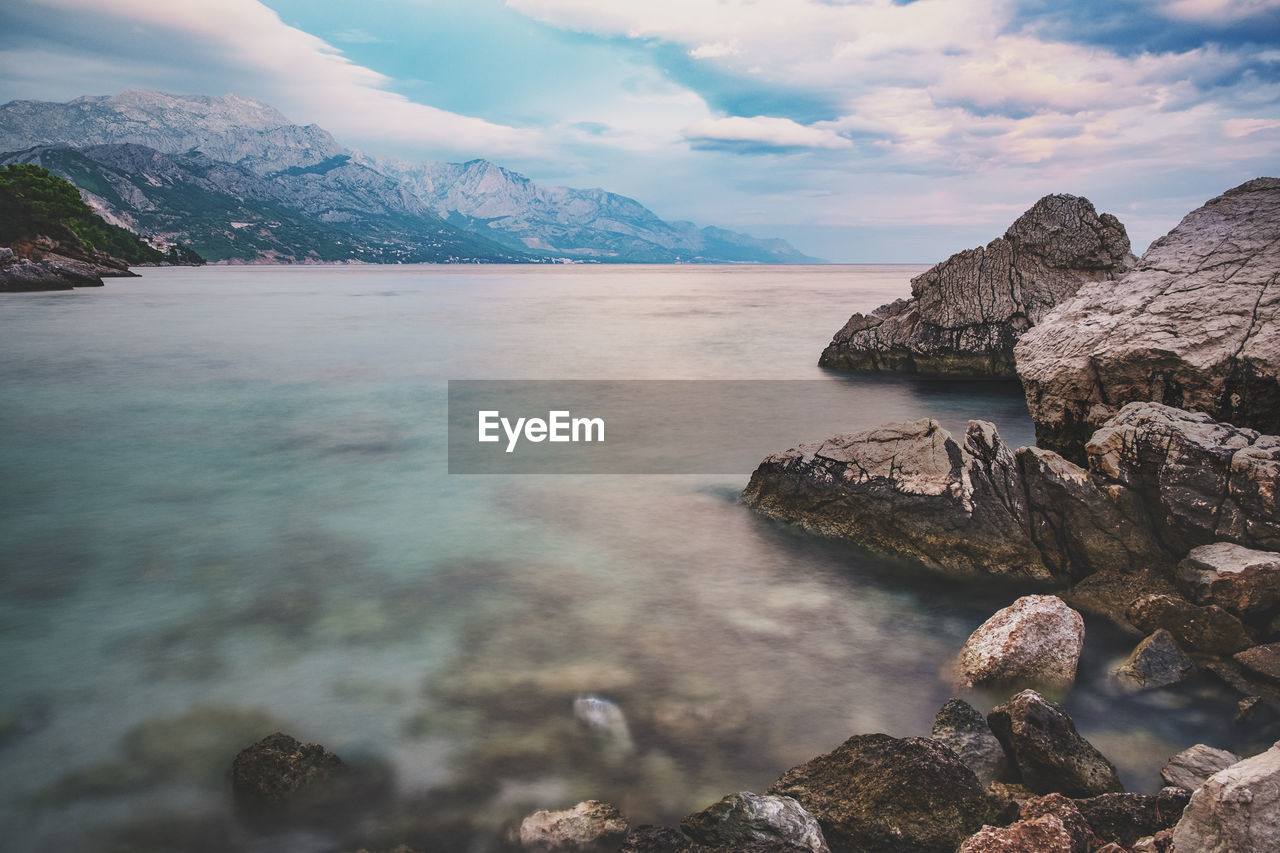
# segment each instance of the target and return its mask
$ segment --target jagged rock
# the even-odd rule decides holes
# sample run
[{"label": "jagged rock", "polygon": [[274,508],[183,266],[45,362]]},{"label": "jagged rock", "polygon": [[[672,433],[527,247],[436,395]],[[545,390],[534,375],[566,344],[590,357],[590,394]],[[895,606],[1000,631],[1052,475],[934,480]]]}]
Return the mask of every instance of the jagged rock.
[{"label": "jagged rock", "polygon": [[953,698],[943,705],[935,717],[930,736],[951,749],[977,777],[984,789],[1005,774],[1008,769],[1008,762],[1002,747],[991,731],[984,715],[963,700]]},{"label": "jagged rock", "polygon": [[518,830],[518,839],[523,850],[541,853],[603,853],[616,851],[626,839],[629,831],[628,823],[615,806],[589,799],[563,811],[539,810],[524,818]]},{"label": "jagged rock", "polygon": [[1045,814],[1032,819],[1018,821],[1006,827],[984,826],[979,832],[968,838],[960,848],[958,853],[1026,853],[1031,850],[1037,853],[1073,853],[1077,848],[1070,834],[1056,815]]},{"label": "jagged rock", "polygon": [[1179,597],[1167,595],[1149,595],[1135,601],[1126,612],[1127,620],[1140,629],[1146,631],[1166,630],[1181,644],[1192,651],[1208,654],[1225,655],[1240,651],[1253,645],[1253,640],[1239,619],[1216,606],[1197,606]]},{"label": "jagged rock", "polygon": [[990,726],[1017,768],[1025,785],[1034,792],[1044,794],[1058,792],[1075,798],[1123,790],[1114,765],[1077,732],[1073,721],[1062,707],[1045,699],[1034,690],[1025,690],[993,709],[988,716]]},{"label": "jagged rock", "polygon": [[1171,757],[1161,770],[1161,776],[1167,785],[1183,788],[1192,791],[1198,790],[1207,779],[1219,771],[1239,762],[1241,758],[1234,753],[1202,744],[1197,744]]},{"label": "jagged rock", "polygon": [[1199,604],[1215,604],[1245,619],[1264,619],[1280,605],[1280,553],[1258,550],[1227,542],[1220,542],[1194,548],[1177,567],[1177,579],[1191,600]]},{"label": "jagged rock", "polygon": [[797,801],[789,797],[772,795],[760,796],[747,791],[729,795],[706,809],[687,816],[679,822],[683,832],[696,841],[711,847],[731,847],[738,850],[741,845],[759,842],[781,842],[812,853],[829,853],[820,825]]},{"label": "jagged rock", "polygon": [[234,759],[231,770],[232,789],[238,807],[250,814],[267,816],[320,806],[334,796],[337,781],[346,773],[346,766],[340,758],[319,744],[305,744],[284,733],[275,732],[241,751]]},{"label": "jagged rock", "polygon": [[95,287],[104,285],[101,278],[94,268],[83,262],[56,255],[47,255],[38,260],[17,256],[11,248],[0,246],[0,292],[20,292],[54,290],[68,290],[78,287]]},{"label": "jagged rock", "polygon": [[1089,284],[1050,312],[1018,341],[1015,350],[1017,367],[1037,430],[1038,444],[1074,457],[1092,432],[1128,402],[1152,401],[1207,413],[1222,421],[1267,430],[1280,421],[1280,292],[1280,179],[1260,178],[1238,186],[1192,212],[1168,234],[1155,242],[1132,270],[1116,282]]},{"label": "jagged rock", "polygon": [[952,853],[961,842],[993,817],[992,808],[975,775],[945,746],[928,738],[895,738],[881,734],[853,736],[835,750],[788,770],[767,792],[796,799],[819,823],[832,853]]},{"label": "jagged rock", "polygon": [[1253,853],[1280,849],[1280,745],[1216,773],[1194,794],[1173,831],[1174,848],[1179,851],[1214,851],[1218,853]]},{"label": "jagged rock", "polygon": [[1234,655],[1234,659],[1250,671],[1274,682],[1280,682],[1280,643],[1272,643],[1247,649]]},{"label": "jagged rock", "polygon": [[1075,294],[1085,284],[1111,281],[1131,266],[1130,244],[1123,225],[1111,214],[1098,215],[1089,200],[1064,194],[1045,196],[1014,222],[1003,236],[984,247],[957,253],[911,281],[913,298],[883,306],[870,315],[854,314],[820,356],[820,366],[842,369],[875,370],[948,375],[1014,376],[1013,348],[1018,338],[1053,306]]},{"label": "jagged rock", "polygon": [[1176,824],[1190,797],[1190,790],[1171,787],[1162,789],[1156,796],[1131,793],[1109,793],[1075,801],[1076,806],[1100,841],[1118,843],[1129,847],[1141,837],[1154,835]]},{"label": "jagged rock", "polygon": [[1098,842],[1087,820],[1073,801],[1063,795],[1054,793],[1028,800],[1021,805],[1019,816],[1021,820],[1030,820],[1046,815],[1052,815],[1058,818],[1070,837],[1072,853],[1089,853]]},{"label": "jagged rock", "polygon": [[1038,687],[1065,691],[1073,684],[1084,639],[1083,618],[1055,595],[1031,595],[1020,598],[994,615],[971,634],[958,656],[956,666],[958,678],[966,687]]},{"label": "jagged rock", "polygon": [[993,574],[1044,580],[1052,576],[1024,528],[1025,500],[1013,456],[988,422],[971,421],[962,447],[934,419],[923,419],[911,422],[891,424],[856,434],[836,436],[820,444],[807,445],[766,458],[753,474],[742,499],[763,515],[797,523],[810,531],[826,535],[848,537],[867,547],[908,555],[939,571],[967,575]]},{"label": "jagged rock", "polygon": [[[1280,436],[1266,435],[1213,420],[1209,415],[1152,403],[1130,403],[1093,435],[1086,447],[1090,469],[1107,480],[1142,495],[1159,539],[1180,557],[1195,547],[1218,542],[1228,542],[1265,550],[1280,550]],[[1274,429],[1280,418],[1269,423]]]},{"label": "jagged rock", "polygon": [[691,842],[682,832],[671,828],[651,825],[641,825],[631,830],[618,853],[684,853],[689,847]]},{"label": "jagged rock", "polygon": [[[1150,568],[1136,571],[1102,570],[1085,578],[1061,594],[1070,605],[1086,613],[1103,616],[1122,626],[1127,624],[1126,611],[1131,603],[1146,595],[1177,595],[1177,590],[1171,581],[1157,570]],[[1134,628],[1132,632],[1139,636],[1143,633]]]},{"label": "jagged rock", "polygon": [[1167,686],[1183,680],[1194,670],[1194,664],[1178,645],[1172,635],[1162,627],[1143,640],[1134,650],[1126,661],[1113,674],[1121,684],[1133,690],[1145,690]]}]

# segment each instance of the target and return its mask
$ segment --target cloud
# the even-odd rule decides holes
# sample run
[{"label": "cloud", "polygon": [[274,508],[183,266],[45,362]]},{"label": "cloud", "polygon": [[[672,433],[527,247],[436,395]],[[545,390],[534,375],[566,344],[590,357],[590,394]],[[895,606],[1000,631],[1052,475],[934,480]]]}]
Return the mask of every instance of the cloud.
[{"label": "cloud", "polygon": [[710,42],[698,45],[688,51],[688,55],[695,59],[709,59],[734,55],[740,51],[736,40],[729,42]]},{"label": "cloud", "polygon": [[686,127],[681,135],[696,148],[733,150],[748,153],[780,152],[807,149],[852,149],[851,141],[828,129],[805,126],[789,119],[764,116],[750,117],[732,117],[702,120]]},{"label": "cloud", "polygon": [[1168,17],[1200,23],[1220,26],[1232,24],[1268,13],[1280,10],[1280,0],[1165,0],[1157,5],[1159,10]]},{"label": "cloud", "polygon": [[[233,80],[237,92],[274,105],[297,123],[317,122],[344,140],[372,140],[430,151],[501,157],[545,147],[540,131],[508,126],[418,103],[387,89],[392,80],[374,70],[354,63],[326,41],[284,23],[275,12],[256,0],[194,0],[178,3],[167,0],[38,0],[21,4],[50,18],[69,21],[63,49],[90,31],[133,32],[126,41],[131,59],[124,69],[145,67],[153,56],[152,66],[189,69],[186,79],[202,79],[207,82],[195,91],[210,94],[209,80],[217,80],[215,92]],[[115,89],[136,86],[160,88],[154,76],[139,80],[120,80]],[[5,65],[16,70],[23,66],[22,50],[5,55]]]}]

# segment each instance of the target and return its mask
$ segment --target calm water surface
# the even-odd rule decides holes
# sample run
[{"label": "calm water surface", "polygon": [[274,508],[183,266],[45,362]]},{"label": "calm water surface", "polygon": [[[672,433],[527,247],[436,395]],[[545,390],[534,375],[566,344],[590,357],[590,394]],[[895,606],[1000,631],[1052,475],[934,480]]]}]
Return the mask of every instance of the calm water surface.
[{"label": "calm water surface", "polygon": [[[1032,430],[1018,389],[999,384],[851,378],[818,370],[816,355],[849,315],[904,295],[919,266],[851,267],[417,267],[223,268],[152,270],[100,290],[0,296],[0,760],[0,836],[9,850],[335,850],[409,842],[439,849],[490,850],[506,822],[537,807],[564,807],[588,796],[613,801],[638,822],[671,822],[733,790],[762,790],[784,769],[859,733],[927,734],[934,711],[950,694],[941,671],[971,630],[1018,591],[959,587],[756,518],[735,502],[751,471],[735,476],[464,477],[445,473],[445,391],[447,379],[819,379],[844,384],[860,403],[847,431],[929,415],[958,430],[972,416],[994,421],[1010,445],[1031,443]],[[1067,701],[1082,730],[1118,764],[1131,789],[1154,790],[1163,758],[1197,741],[1244,746],[1249,737],[1227,727],[1229,699],[1206,686],[1136,698],[1113,696],[1104,673],[1132,642],[1091,621],[1080,685]],[[340,820],[263,836],[232,820],[225,773],[238,749],[277,728],[325,745],[364,768],[370,788]],[[573,699],[587,693],[613,700],[626,715],[632,745],[582,729],[572,715]],[[824,438],[796,411],[795,442]]]}]

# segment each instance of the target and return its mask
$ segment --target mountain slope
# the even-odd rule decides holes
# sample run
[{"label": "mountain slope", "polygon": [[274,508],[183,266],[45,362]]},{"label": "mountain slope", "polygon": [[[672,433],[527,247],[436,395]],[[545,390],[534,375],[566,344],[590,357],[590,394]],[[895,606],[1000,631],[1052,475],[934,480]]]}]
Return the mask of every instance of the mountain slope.
[{"label": "mountain slope", "polygon": [[[258,260],[406,259],[523,261],[569,258],[602,262],[721,262],[814,263],[782,240],[763,240],[725,230],[664,221],[634,199],[601,190],[543,186],[488,161],[411,164],[369,157],[344,149],[328,132],[314,125],[298,126],[270,106],[239,96],[179,96],[135,89],[115,96],[81,97],[65,104],[19,100],[0,106],[0,151],[21,152],[64,145],[87,150],[96,146],[142,146],[180,161],[192,188],[235,198],[246,177],[215,168],[199,158],[235,167],[265,182],[244,198],[205,199],[199,206],[206,217],[191,230],[193,245],[212,259],[251,259],[245,253],[259,247]],[[260,214],[283,228],[261,233],[253,240],[237,238],[228,219],[219,225],[210,218],[220,208],[246,222],[248,202],[275,205]],[[94,203],[104,215],[134,220],[141,229],[162,214],[111,206],[100,193]],[[131,160],[98,152],[88,158],[120,176]],[[360,251],[342,255],[339,234],[359,238]],[[308,230],[321,242],[309,247],[304,238]],[[177,230],[176,219],[164,227]]]},{"label": "mountain slope", "polygon": [[365,209],[355,204],[347,208],[328,207],[316,199],[307,211],[297,205],[299,189],[238,166],[214,160],[201,153],[170,155],[135,144],[117,144],[76,149],[65,146],[43,146],[0,158],[0,162],[36,164],[75,183],[92,207],[107,214],[108,220],[161,241],[186,243],[210,261],[314,262],[356,260],[374,263],[521,260],[517,255],[471,234],[463,233],[434,217]]}]

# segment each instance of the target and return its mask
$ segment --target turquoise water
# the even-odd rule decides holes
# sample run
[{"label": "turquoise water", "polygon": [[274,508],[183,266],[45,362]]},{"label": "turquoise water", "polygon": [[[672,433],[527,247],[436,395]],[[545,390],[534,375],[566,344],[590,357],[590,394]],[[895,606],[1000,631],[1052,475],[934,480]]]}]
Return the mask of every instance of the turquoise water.
[{"label": "turquoise water", "polygon": [[[849,315],[905,295],[916,266],[769,268],[681,267],[238,267],[156,270],[91,291],[5,296],[0,302],[0,660],[0,833],[7,849],[333,850],[411,842],[440,849],[489,850],[506,822],[537,807],[563,807],[590,796],[613,801],[638,822],[669,822],[734,790],[763,788],[784,769],[859,733],[926,734],[935,710],[950,694],[941,671],[971,630],[1017,591],[958,587],[755,518],[735,502],[751,471],[732,476],[448,476],[445,457],[445,392],[447,379],[816,379],[843,384],[859,403],[846,431],[929,415],[958,430],[970,416],[993,420],[1012,446],[1033,441],[1021,393],[1007,385],[856,378],[819,371],[816,355]],[[1205,685],[1141,698],[1113,697],[1104,672],[1130,641],[1091,621],[1081,684],[1068,702],[1082,730],[1116,761],[1131,789],[1152,790],[1163,758],[1201,739],[1224,747],[1248,742],[1248,732],[1224,731],[1229,699]],[[380,780],[340,821],[262,838],[233,821],[225,773],[235,751],[276,728],[324,744]],[[572,718],[578,694],[607,697],[625,713],[634,749],[603,741]],[[824,438],[805,413],[795,411],[795,442]]]}]

